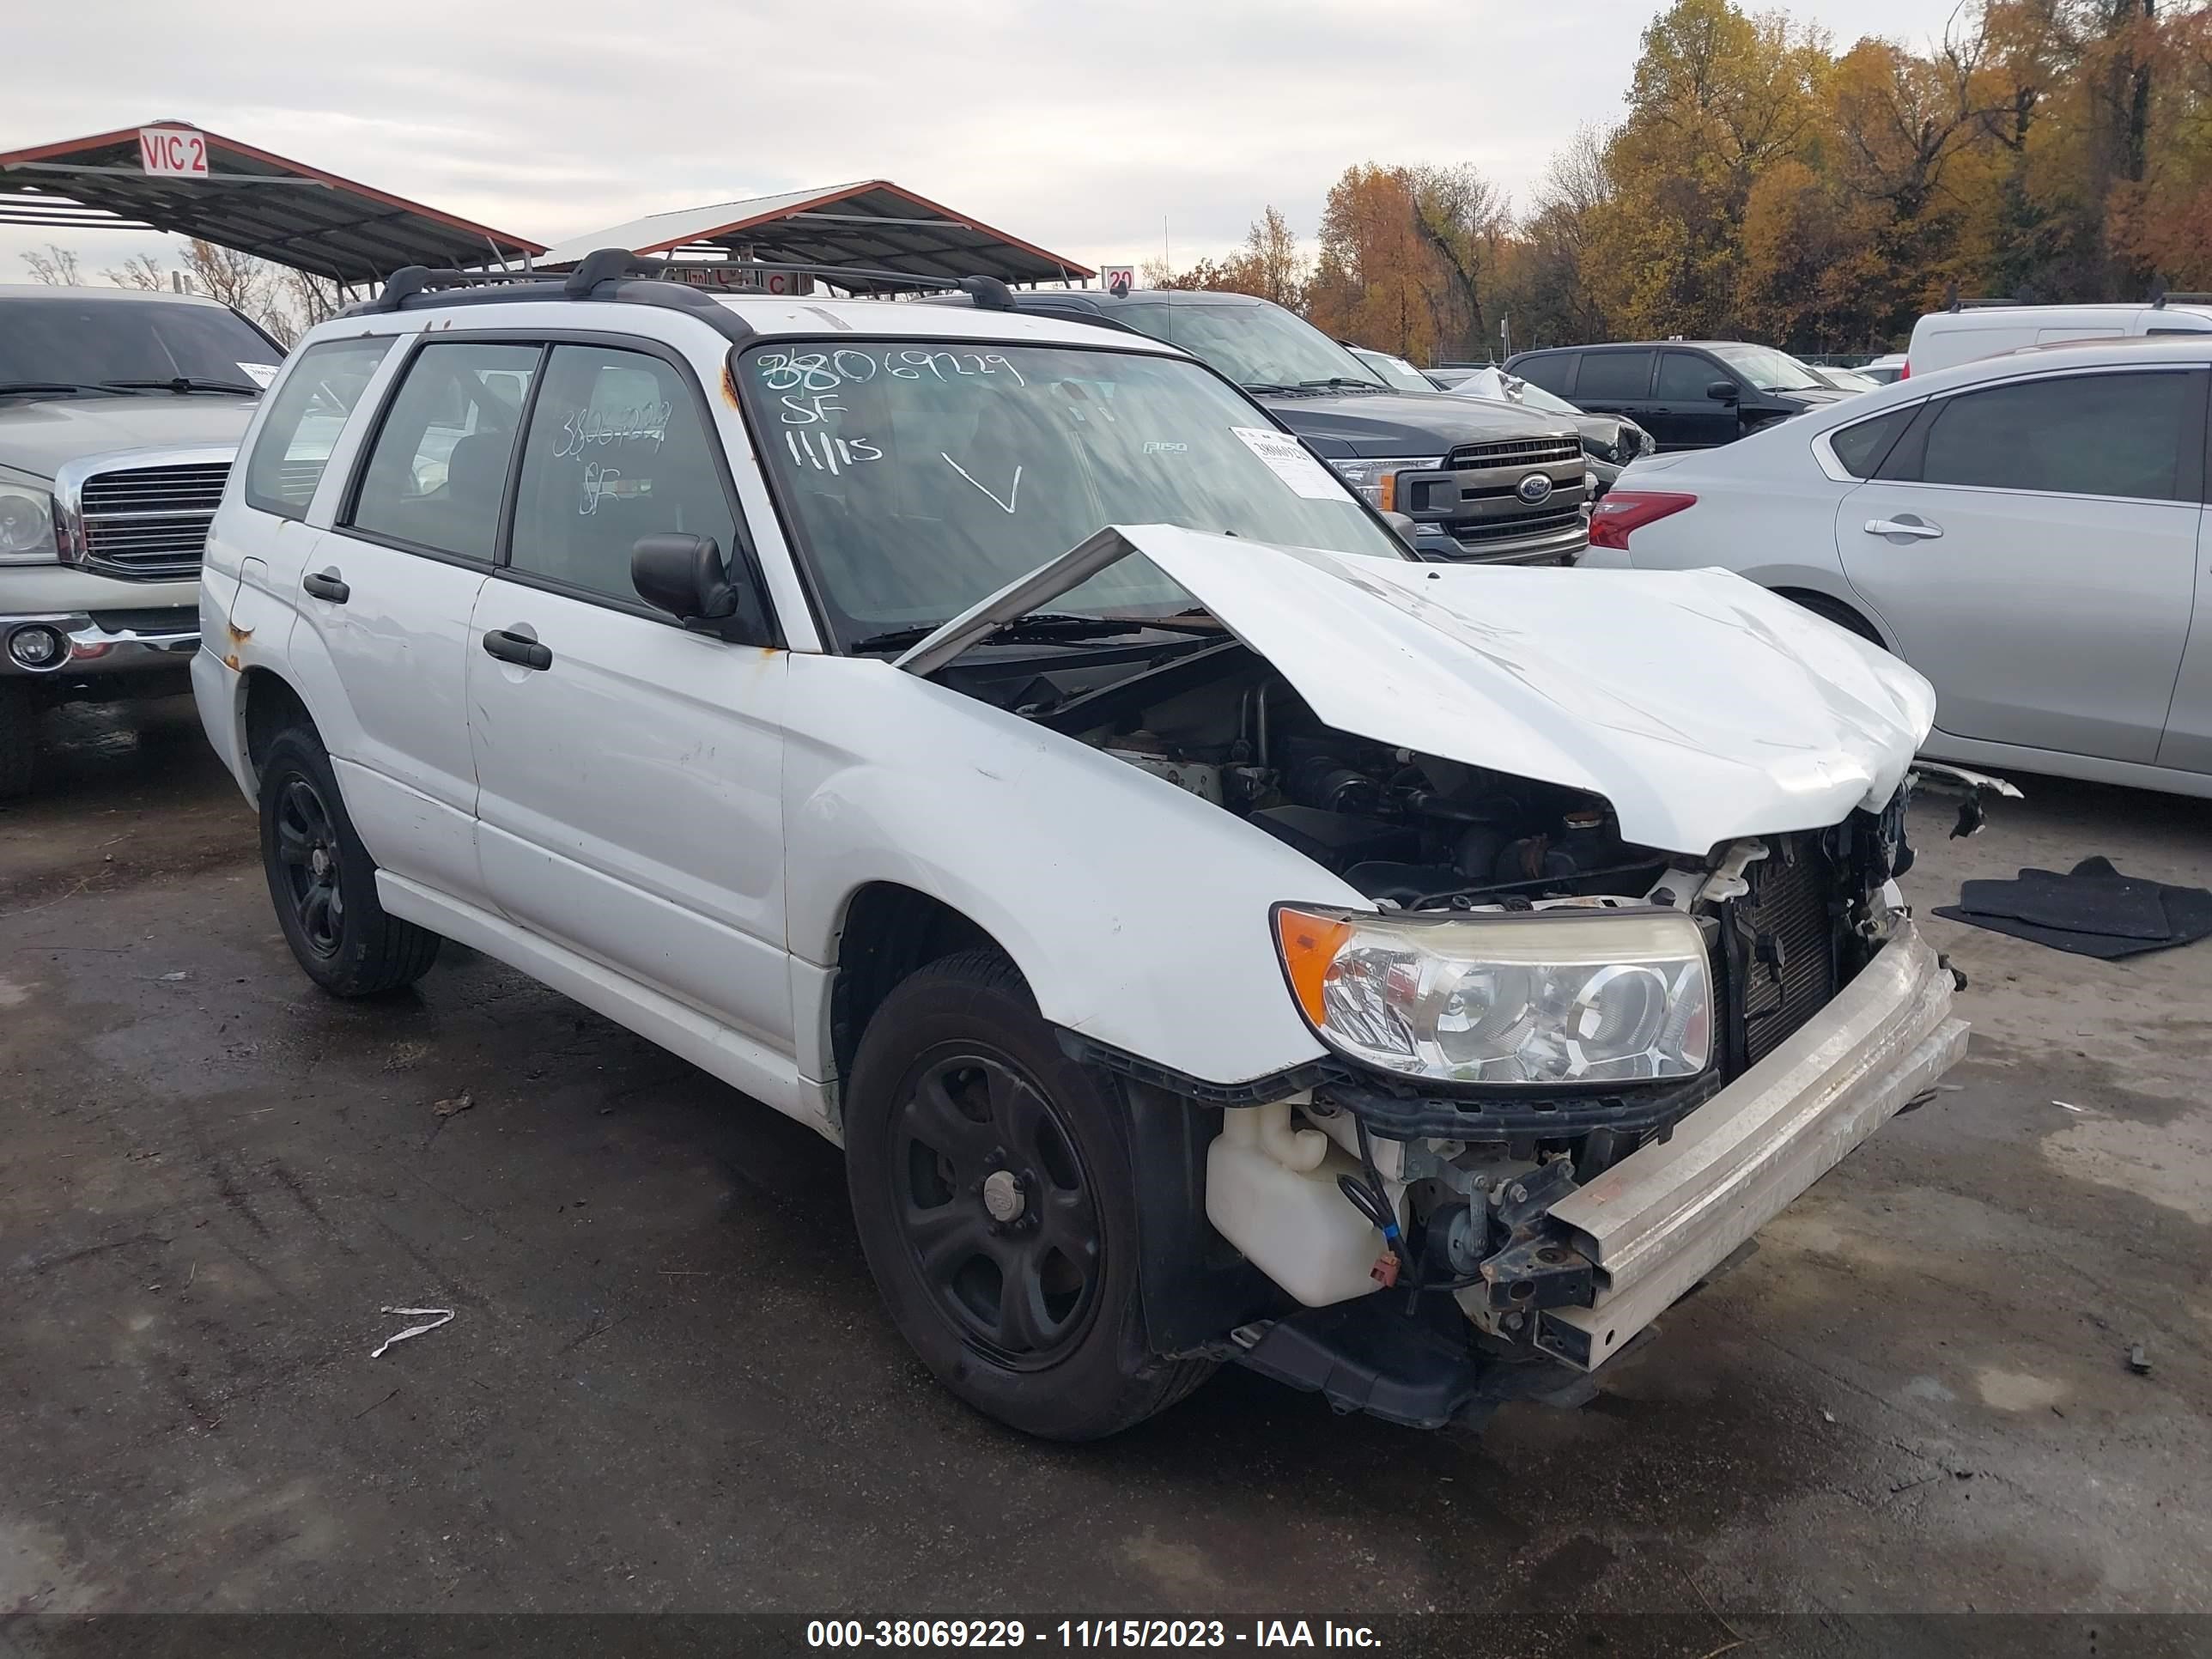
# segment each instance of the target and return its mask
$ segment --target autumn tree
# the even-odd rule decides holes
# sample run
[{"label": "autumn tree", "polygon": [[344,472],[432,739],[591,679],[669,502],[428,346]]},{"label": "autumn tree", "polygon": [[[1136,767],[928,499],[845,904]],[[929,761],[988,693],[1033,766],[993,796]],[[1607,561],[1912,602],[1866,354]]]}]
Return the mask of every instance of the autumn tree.
[{"label": "autumn tree", "polygon": [[1680,0],[1644,30],[1644,46],[1627,97],[1629,116],[1613,137],[1606,159],[1615,191],[1595,228],[1592,279],[1609,314],[1633,333],[1719,334],[1737,325],[1743,226],[1754,186],[1765,171],[1787,158],[1810,159],[1820,129],[1823,87],[1832,64],[1822,33],[1778,13],[1748,15],[1724,0]]}]

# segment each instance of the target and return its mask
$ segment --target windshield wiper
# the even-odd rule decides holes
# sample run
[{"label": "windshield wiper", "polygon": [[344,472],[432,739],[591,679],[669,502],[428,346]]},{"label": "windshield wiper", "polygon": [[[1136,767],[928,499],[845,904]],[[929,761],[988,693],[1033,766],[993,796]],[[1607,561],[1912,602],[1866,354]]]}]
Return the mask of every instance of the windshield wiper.
[{"label": "windshield wiper", "polygon": [[1279,383],[1261,382],[1241,382],[1243,389],[1251,392],[1265,394],[1280,394],[1294,392],[1302,388],[1297,386]]},{"label": "windshield wiper", "polygon": [[1371,380],[1352,380],[1339,376],[1323,380],[1302,381],[1298,389],[1318,389],[1375,392],[1387,391],[1390,389]]},{"label": "windshield wiper", "polygon": [[0,395],[27,393],[75,394],[82,392],[97,392],[104,388],[85,383],[26,381],[0,382]]},{"label": "windshield wiper", "polygon": [[[1137,631],[1151,624],[1146,621],[1052,613],[1035,613],[1018,617],[996,627],[975,642],[1020,635],[1047,639],[1092,637]],[[863,638],[849,648],[854,652],[907,649],[932,636],[942,624],[933,624],[894,630]]]},{"label": "windshield wiper", "polygon": [[[1207,611],[1194,609],[1162,617],[1127,615],[1082,616],[1056,613],[1033,613],[1000,624],[973,643],[981,644],[1004,639],[1054,641],[1108,637],[1150,630],[1194,635],[1217,636],[1224,630]],[[918,626],[866,637],[848,647],[854,653],[908,649],[934,635],[940,624]]]},{"label": "windshield wiper", "polygon": [[103,389],[170,391],[179,394],[198,392],[258,395],[261,388],[251,383],[235,383],[176,376],[161,379],[112,380],[100,383]]}]

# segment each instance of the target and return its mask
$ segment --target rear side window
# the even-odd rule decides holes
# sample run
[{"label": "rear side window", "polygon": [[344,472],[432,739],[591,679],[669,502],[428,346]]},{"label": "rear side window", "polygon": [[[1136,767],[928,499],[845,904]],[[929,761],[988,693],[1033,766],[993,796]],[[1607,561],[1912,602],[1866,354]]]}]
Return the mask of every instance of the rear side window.
[{"label": "rear side window", "polygon": [[713,538],[727,562],[737,545],[736,521],[713,452],[714,441],[689,382],[667,362],[646,354],[594,346],[556,346],[532,412],[517,497],[508,562],[511,569],[600,595],[640,604],[631,577],[631,550],[639,538],[665,532],[687,532]]},{"label": "rear side window", "polygon": [[394,342],[390,336],[327,341],[311,345],[296,356],[264,419],[246,466],[242,494],[249,506],[289,519],[303,519],[332,452],[360,396]]},{"label": "rear side window", "polygon": [[1516,366],[1511,372],[1556,395],[1566,395],[1573,387],[1576,364],[1581,354],[1573,352],[1559,352],[1526,359]]},{"label": "rear side window", "polygon": [[1585,403],[1594,399],[1632,399],[1646,398],[1651,380],[1653,353],[1647,351],[1584,352],[1577,388],[1577,400]]},{"label": "rear side window", "polygon": [[1940,404],[1926,434],[1920,478],[1924,483],[2165,500],[2182,499],[2182,434],[2196,429],[2191,402],[2203,396],[2200,381],[2191,373],[2109,374],[2021,382],[1950,398]]},{"label": "rear side window", "polygon": [[1896,442],[1920,411],[1921,406],[1915,403],[1839,429],[1829,437],[1829,447],[1839,463],[1852,477],[1863,479],[1872,477]]},{"label": "rear side window", "polygon": [[495,552],[499,517],[523,406],[542,355],[538,347],[452,343],[428,344],[415,355],[387,408],[360,486],[351,522],[358,529],[417,548],[489,563]]}]

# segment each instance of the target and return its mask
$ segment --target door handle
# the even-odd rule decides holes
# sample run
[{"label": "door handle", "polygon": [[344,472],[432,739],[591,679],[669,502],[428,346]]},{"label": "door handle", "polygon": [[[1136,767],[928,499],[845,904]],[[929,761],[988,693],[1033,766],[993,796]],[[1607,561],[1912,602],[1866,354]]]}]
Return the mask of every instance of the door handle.
[{"label": "door handle", "polygon": [[1939,526],[1924,522],[1909,515],[1893,520],[1870,520],[1864,526],[1866,534],[1883,536],[1900,536],[1924,539],[1940,538],[1944,533]]},{"label": "door handle", "polygon": [[482,637],[483,648],[494,658],[533,670],[548,670],[553,663],[553,653],[542,643],[510,630],[500,629],[488,632]]},{"label": "door handle", "polygon": [[301,586],[310,595],[336,605],[345,605],[349,598],[349,586],[339,577],[336,568],[325,572],[309,573],[302,578]]}]

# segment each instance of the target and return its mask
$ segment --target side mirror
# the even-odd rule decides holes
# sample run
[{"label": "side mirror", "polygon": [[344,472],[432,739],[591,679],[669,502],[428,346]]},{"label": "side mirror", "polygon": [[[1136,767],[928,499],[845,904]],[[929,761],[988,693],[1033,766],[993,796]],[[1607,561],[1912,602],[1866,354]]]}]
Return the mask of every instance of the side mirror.
[{"label": "side mirror", "polygon": [[738,592],[729,580],[719,547],[712,538],[677,532],[646,536],[634,544],[631,563],[633,586],[646,602],[672,615],[688,625],[695,622],[720,622],[733,617],[738,610]]},{"label": "side mirror", "polygon": [[1410,517],[1400,512],[1384,512],[1382,515],[1401,541],[1410,547],[1416,545],[1419,533],[1417,523]]},{"label": "side mirror", "polygon": [[1740,394],[1739,389],[1734,382],[1727,380],[1717,380],[1710,383],[1706,390],[1706,395],[1710,399],[1724,404],[1734,404],[1739,401]]}]

